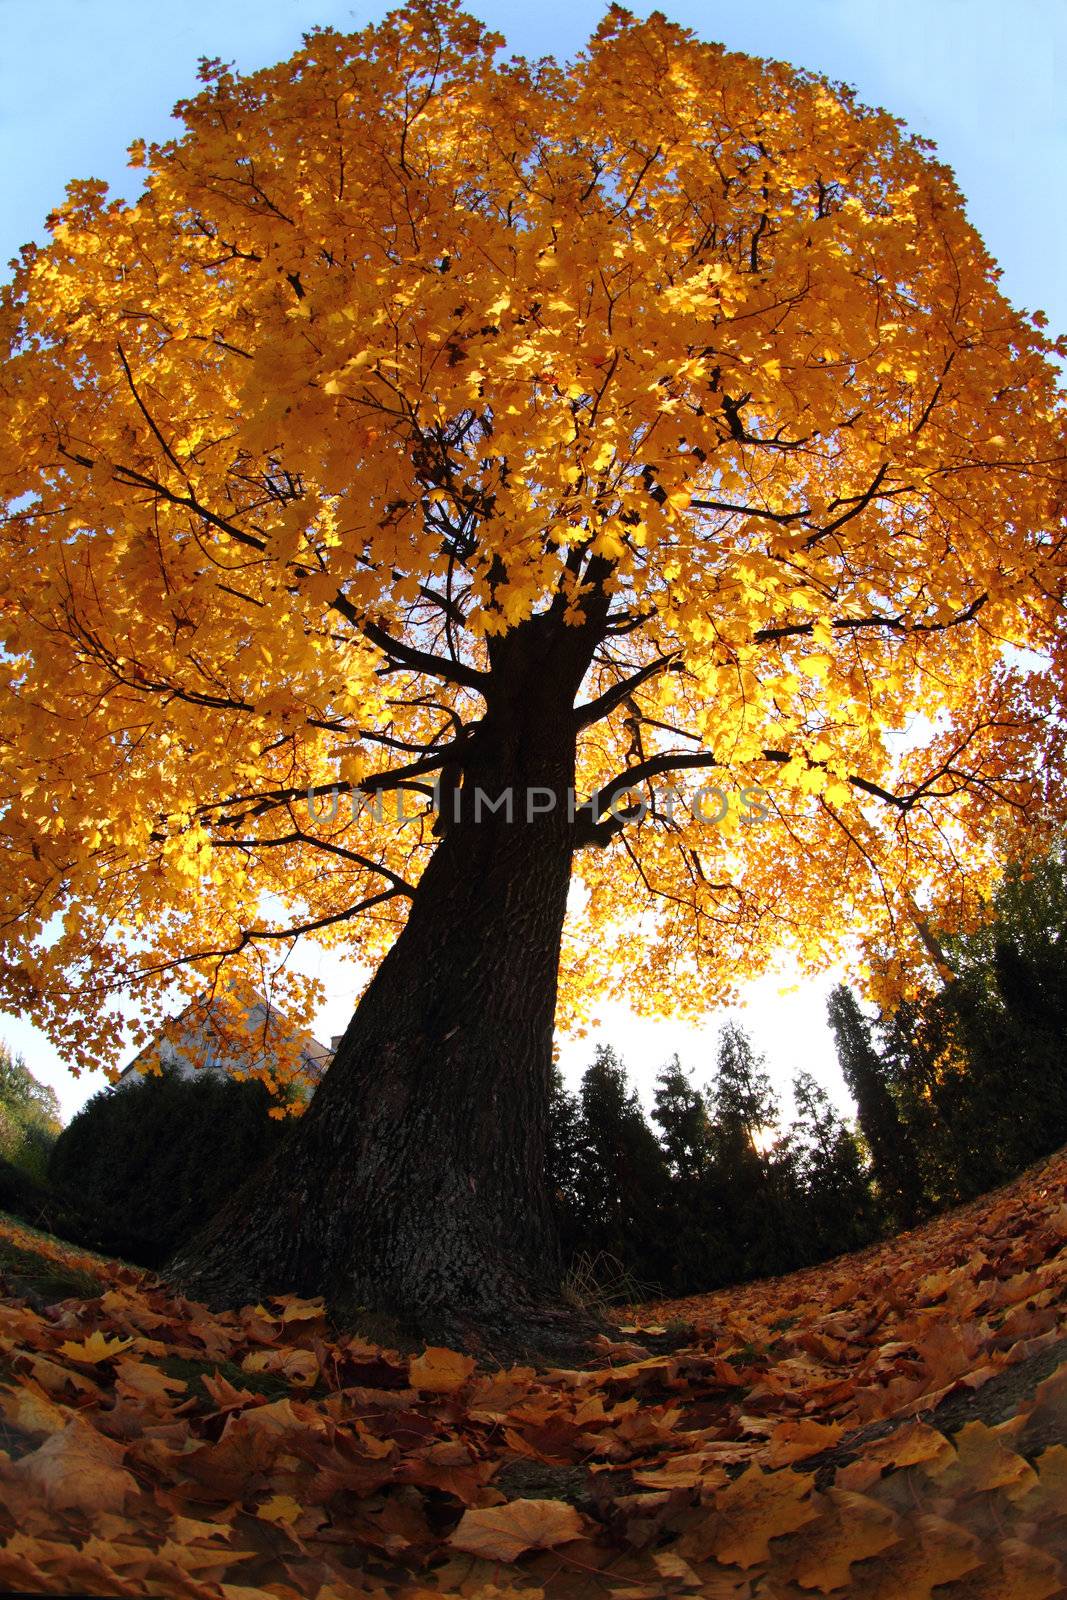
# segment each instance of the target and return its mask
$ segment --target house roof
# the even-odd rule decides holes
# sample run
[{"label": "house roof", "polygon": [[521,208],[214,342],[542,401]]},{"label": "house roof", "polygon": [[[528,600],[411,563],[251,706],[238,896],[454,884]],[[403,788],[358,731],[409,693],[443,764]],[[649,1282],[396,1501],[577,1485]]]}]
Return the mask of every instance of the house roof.
[{"label": "house roof", "polygon": [[[313,1085],[319,1082],[333,1058],[333,1051],[305,1030],[294,1025],[278,1007],[257,994],[249,1008],[228,1017],[224,1025],[215,1001],[194,1000],[167,1022],[163,1030],[132,1059],[118,1076],[120,1082],[158,1058],[161,1047],[165,1043],[175,1044],[193,1068],[234,1071],[256,1064],[234,1051],[234,1022],[252,1037],[269,1021],[278,1038],[298,1043],[303,1074]],[[270,1053],[268,1048],[260,1051],[260,1062]]]}]

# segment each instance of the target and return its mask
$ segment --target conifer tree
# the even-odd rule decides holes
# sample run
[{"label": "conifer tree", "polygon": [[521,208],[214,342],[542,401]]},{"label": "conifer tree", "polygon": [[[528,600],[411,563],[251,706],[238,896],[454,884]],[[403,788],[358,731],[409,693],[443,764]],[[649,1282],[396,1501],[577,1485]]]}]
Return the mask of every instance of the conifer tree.
[{"label": "conifer tree", "polygon": [[579,1212],[590,1253],[604,1252],[630,1267],[640,1267],[648,1279],[663,1281],[670,1267],[670,1242],[664,1225],[668,1175],[665,1153],[648,1124],[638,1096],[629,1083],[624,1064],[610,1045],[597,1045],[594,1059],[583,1076],[579,1098],[581,1114],[581,1163],[577,1181]]},{"label": "conifer tree", "polygon": [[924,1203],[916,1152],[888,1083],[886,1066],[874,1046],[869,1027],[850,989],[841,984],[831,994],[828,1007],[830,1024],[835,1036],[838,1058],[845,1081],[857,1105],[859,1122],[870,1153],[872,1166],[884,1204],[898,1226],[911,1227],[919,1217]]},{"label": "conifer tree", "polygon": [[676,1054],[658,1076],[651,1118],[661,1130],[659,1135],[674,1180],[690,1184],[705,1171],[712,1157],[711,1127],[705,1095],[695,1086]]},{"label": "conifer tree", "polygon": [[792,1086],[798,1115],[790,1130],[790,1144],[803,1194],[812,1260],[857,1248],[869,1242],[876,1230],[876,1217],[868,1174],[855,1138],[820,1085],[809,1073],[798,1073]]}]

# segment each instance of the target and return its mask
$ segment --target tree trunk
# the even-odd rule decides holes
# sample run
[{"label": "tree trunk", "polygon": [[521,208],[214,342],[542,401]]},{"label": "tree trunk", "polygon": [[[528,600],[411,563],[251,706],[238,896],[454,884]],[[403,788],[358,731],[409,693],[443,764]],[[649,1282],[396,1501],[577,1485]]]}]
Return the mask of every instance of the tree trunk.
[{"label": "tree trunk", "polygon": [[[507,1327],[523,1309],[550,1302],[558,1289],[559,1259],[544,1174],[557,974],[575,831],[566,803],[574,772],[573,694],[577,681],[548,688],[547,673],[511,670],[507,695],[495,695],[473,738],[455,813],[422,876],[406,925],[372,981],[308,1110],[274,1157],[177,1256],[167,1275],[193,1294],[228,1305],[283,1291],[319,1296],[346,1310],[368,1309],[431,1325],[441,1315],[483,1327]],[[510,787],[514,814],[474,812],[477,787],[493,800]],[[527,818],[527,796],[532,787],[555,794],[554,809]]]}]

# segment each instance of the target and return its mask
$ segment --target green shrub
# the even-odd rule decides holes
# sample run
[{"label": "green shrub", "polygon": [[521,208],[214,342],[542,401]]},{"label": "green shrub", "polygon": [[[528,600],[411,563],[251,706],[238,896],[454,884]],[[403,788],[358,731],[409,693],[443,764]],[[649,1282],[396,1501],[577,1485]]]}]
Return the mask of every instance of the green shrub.
[{"label": "green shrub", "polygon": [[[48,1176],[55,1192],[92,1219],[110,1240],[124,1239],[126,1257],[149,1267],[160,1266],[179,1245],[192,1235],[267,1157],[287,1134],[288,1124],[271,1118],[268,1111],[277,1104],[259,1082],[237,1082],[208,1072],[188,1080],[166,1070],[161,1075],[138,1078],[96,1094],[58,1138],[49,1158]],[[95,1240],[82,1234],[78,1242],[93,1245]],[[112,1249],[102,1238],[96,1248]]]}]

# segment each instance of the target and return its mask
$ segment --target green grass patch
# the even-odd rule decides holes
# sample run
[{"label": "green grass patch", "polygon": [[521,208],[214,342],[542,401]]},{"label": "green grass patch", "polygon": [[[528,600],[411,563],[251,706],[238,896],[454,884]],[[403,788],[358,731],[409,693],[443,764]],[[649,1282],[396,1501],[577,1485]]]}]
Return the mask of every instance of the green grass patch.
[{"label": "green grass patch", "polygon": [[99,1277],[90,1271],[66,1266],[45,1252],[21,1247],[0,1235],[0,1278],[7,1292],[14,1297],[35,1299],[46,1305],[68,1298],[87,1299],[97,1297],[104,1291],[103,1273]]}]

